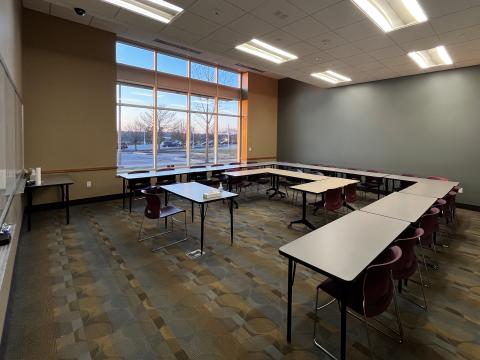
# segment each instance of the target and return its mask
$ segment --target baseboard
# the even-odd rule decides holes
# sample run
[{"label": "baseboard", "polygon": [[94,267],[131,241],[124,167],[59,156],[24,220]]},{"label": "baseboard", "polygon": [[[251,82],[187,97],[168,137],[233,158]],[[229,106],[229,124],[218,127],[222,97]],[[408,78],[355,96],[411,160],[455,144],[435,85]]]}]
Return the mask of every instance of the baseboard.
[{"label": "baseboard", "polygon": [[[80,199],[70,200],[70,206],[80,205],[84,204],[121,199],[122,199],[123,195],[121,194],[112,194],[110,195],[105,195]],[[57,209],[63,208],[62,202],[52,202],[50,203],[33,205],[32,211],[39,211]]]},{"label": "baseboard", "polygon": [[478,205],[465,204],[461,203],[456,203],[456,207],[473,211],[480,212],[480,206]]}]

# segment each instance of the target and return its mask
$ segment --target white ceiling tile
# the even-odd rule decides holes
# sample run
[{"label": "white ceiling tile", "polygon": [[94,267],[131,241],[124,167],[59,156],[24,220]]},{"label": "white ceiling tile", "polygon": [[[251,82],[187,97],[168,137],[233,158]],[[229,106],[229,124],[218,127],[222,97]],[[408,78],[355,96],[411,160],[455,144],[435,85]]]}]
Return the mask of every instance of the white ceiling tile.
[{"label": "white ceiling tile", "polygon": [[376,61],[374,58],[367,54],[363,53],[356,55],[342,59],[343,62],[351,66],[358,66],[358,65],[371,63]]},{"label": "white ceiling tile", "polygon": [[246,14],[238,19],[232,22],[228,26],[229,28],[239,33],[248,35],[251,37],[261,36],[276,29],[275,27],[265,22],[250,14]]},{"label": "white ceiling tile", "polygon": [[478,0],[422,0],[421,4],[428,18],[434,18],[438,17],[463,10],[472,7],[480,5]]},{"label": "white ceiling tile", "polygon": [[71,21],[79,23],[86,25],[88,25],[92,19],[92,16],[87,14],[87,15],[81,16],[77,15],[74,11],[73,8],[52,4],[51,6],[50,13],[51,15],[55,16]]},{"label": "white ceiling tile", "polygon": [[201,36],[206,36],[210,34],[221,27],[220,25],[188,11],[184,11],[169,24],[169,26],[173,26],[182,30],[191,31],[193,28],[195,33]]},{"label": "white ceiling tile", "polygon": [[347,41],[343,38],[333,32],[330,32],[323,34],[307,40],[307,42],[311,44],[320,50],[325,50],[340,46],[347,43]]},{"label": "white ceiling tile", "polygon": [[250,36],[238,33],[234,31],[227,28],[221,28],[207,37],[207,39],[229,45],[232,47],[243,43],[250,40]]},{"label": "white ceiling tile", "polygon": [[197,1],[187,9],[190,11],[205,18],[220,24],[224,25],[228,24],[238,18],[245,14],[245,11],[225,1],[219,0],[200,0],[202,1]]},{"label": "white ceiling tile", "polygon": [[380,69],[384,69],[385,67],[385,65],[384,65],[378,61],[371,61],[373,62],[366,63],[362,63],[354,66],[355,68],[360,70],[363,71],[374,71]]},{"label": "white ceiling tile", "polygon": [[317,50],[317,52],[300,57],[299,61],[300,60],[304,65],[305,63],[305,67],[317,64],[325,63],[330,62],[335,60],[335,58],[329,54],[323,51],[319,52]]},{"label": "white ceiling tile", "polygon": [[311,17],[307,16],[292,23],[284,27],[283,30],[299,38],[304,40],[309,39],[313,37],[318,36],[329,31],[328,27],[327,27]]},{"label": "white ceiling tile", "polygon": [[232,49],[234,46],[232,46],[222,43],[206,38],[205,38],[196,43],[195,45],[200,48],[203,49],[217,53],[223,53],[228,51]]},{"label": "white ceiling tile", "polygon": [[319,50],[312,45],[306,42],[299,41],[297,42],[288,46],[289,50],[297,56],[299,57],[317,52]]},{"label": "white ceiling tile", "polygon": [[282,27],[294,22],[306,16],[306,13],[302,11],[285,0],[267,0],[254,10],[254,14],[258,17],[267,22],[273,25],[278,27]]},{"label": "white ceiling tile", "polygon": [[342,0],[288,0],[291,4],[297,7],[305,12],[309,14],[311,14],[332,5],[341,1]]},{"label": "white ceiling tile", "polygon": [[477,60],[480,64],[480,39],[475,39],[477,40],[473,40],[458,44],[450,45],[447,48],[447,50],[455,64],[458,61]]},{"label": "white ceiling tile", "polygon": [[460,67],[475,66],[480,64],[480,62],[477,57],[477,59],[473,60],[468,60],[455,62],[455,67],[460,68]]},{"label": "white ceiling tile", "polygon": [[351,42],[379,35],[383,32],[376,26],[370,21],[370,20],[366,19],[336,30],[336,33]]},{"label": "white ceiling tile", "polygon": [[440,17],[431,20],[433,27],[437,33],[442,33],[459,29],[475,25],[480,24],[480,5],[472,8]]},{"label": "white ceiling tile", "polygon": [[453,44],[455,43],[459,43],[480,38],[480,25],[477,25],[470,27],[452,31],[450,32],[439,34],[439,38],[443,45]]},{"label": "white ceiling tile", "polygon": [[180,7],[184,9],[188,9],[196,0],[167,0],[171,3]]},{"label": "white ceiling tile", "polygon": [[388,36],[399,44],[409,42],[423,38],[435,35],[435,33],[430,23],[428,22],[427,22],[399,29],[388,33]]},{"label": "white ceiling tile", "polygon": [[412,62],[412,60],[407,56],[409,55],[400,55],[402,56],[392,57],[389,58],[378,60],[387,67],[396,66],[407,64],[411,64]]},{"label": "white ceiling tile", "polygon": [[344,44],[346,45],[341,45],[341,46],[326,50],[326,52],[338,59],[340,59],[353,56],[362,53],[362,51],[354,46],[350,44]]},{"label": "white ceiling tile", "polygon": [[420,39],[412,42],[401,44],[400,47],[404,49],[407,53],[411,51],[416,51],[430,49],[435,47],[441,45],[441,43],[438,37],[439,36],[431,36],[431,37]]},{"label": "white ceiling tile", "polygon": [[159,22],[134,13],[127,11],[121,8],[115,17],[115,20],[119,22],[124,25],[128,26],[131,30],[136,31],[146,31],[150,32],[157,33],[166,27],[165,25]]},{"label": "white ceiling tile", "polygon": [[380,34],[380,35],[352,42],[353,45],[357,47],[363,51],[367,52],[391,46],[396,44],[385,34]]},{"label": "white ceiling tile", "polygon": [[50,11],[50,4],[51,3],[40,0],[23,0],[22,3],[23,7],[48,14]]},{"label": "white ceiling tile", "polygon": [[262,4],[262,3],[267,0],[228,0],[226,1],[246,11],[251,11],[253,10]]},{"label": "white ceiling tile", "polygon": [[318,20],[332,29],[337,29],[360,21],[366,19],[365,15],[350,1],[344,0],[327,8],[317,12],[312,15],[314,18]]},{"label": "white ceiling tile", "polygon": [[270,32],[260,37],[259,36],[259,40],[266,41],[264,42],[270,43],[274,46],[282,48],[282,46],[286,46],[299,42],[299,39],[282,30],[275,30],[272,32]]},{"label": "white ceiling tile", "polygon": [[388,68],[398,73],[403,74],[419,73],[421,69],[412,61],[414,60],[409,59],[409,62],[401,64],[388,66]]},{"label": "white ceiling tile", "polygon": [[98,0],[49,0],[51,3],[72,8],[77,7],[83,8],[87,13],[87,15],[91,15],[111,19],[115,17],[119,10],[119,8],[115,6],[106,3]]},{"label": "white ceiling tile", "polygon": [[188,32],[187,31],[170,26],[168,26],[157,36],[162,39],[166,39],[180,44],[186,44],[190,46],[195,44],[202,38],[200,35]]},{"label": "white ceiling tile", "polygon": [[378,60],[380,60],[393,57],[397,57],[405,54],[405,51],[403,50],[399,47],[395,45],[389,47],[373,51],[369,53],[372,56]]}]

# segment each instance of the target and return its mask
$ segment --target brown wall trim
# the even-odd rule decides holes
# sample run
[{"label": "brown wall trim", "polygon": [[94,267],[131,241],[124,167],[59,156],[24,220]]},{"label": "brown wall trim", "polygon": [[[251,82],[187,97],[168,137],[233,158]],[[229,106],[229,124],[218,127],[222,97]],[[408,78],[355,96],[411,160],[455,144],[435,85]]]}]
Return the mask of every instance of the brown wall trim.
[{"label": "brown wall trim", "polygon": [[83,168],[63,169],[59,169],[45,170],[42,172],[45,174],[57,174],[68,173],[83,172],[100,171],[113,170],[117,170],[117,166],[109,166],[107,167],[103,167]]}]

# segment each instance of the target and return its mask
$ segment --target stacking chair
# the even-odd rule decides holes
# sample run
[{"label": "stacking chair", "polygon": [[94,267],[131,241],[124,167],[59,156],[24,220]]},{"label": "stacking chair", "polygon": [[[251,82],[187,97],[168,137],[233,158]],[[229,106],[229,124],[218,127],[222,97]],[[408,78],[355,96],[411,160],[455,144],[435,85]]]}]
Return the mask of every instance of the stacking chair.
[{"label": "stacking chair", "polygon": [[[157,176],[156,181],[156,186],[164,185],[168,185],[176,183],[176,176],[174,175],[170,175],[168,176]],[[163,168],[157,169],[157,172],[168,171],[174,170],[174,165],[170,166],[164,167]]]},{"label": "stacking chair", "polygon": [[342,188],[337,188],[333,189],[330,189],[325,192],[324,201],[323,203],[324,217],[327,222],[327,211],[335,212],[338,216],[337,210],[341,209],[343,205],[344,202],[342,198]]},{"label": "stacking chair", "polygon": [[[186,211],[177,207],[169,205],[164,207],[161,206],[161,197],[162,195],[157,187],[153,187],[141,190],[146,200],[146,206],[138,234],[137,240],[141,242],[145,240],[154,238],[173,232],[173,221],[182,222],[173,218],[173,216],[184,212],[184,238],[162,246],[152,248],[152,251],[155,252],[167,247],[181,242],[187,240],[187,232]],[[167,228],[168,217],[171,221],[171,229],[157,234],[142,236],[144,232],[144,222],[146,218],[154,220],[157,220],[158,226],[160,226],[160,220],[165,218],[165,227]]]},{"label": "stacking chair", "polygon": [[[346,178],[348,179],[352,179],[356,180],[361,181],[361,175],[346,173]],[[348,170],[357,170],[359,169],[353,168],[348,168]]]},{"label": "stacking chair", "polygon": [[352,210],[354,210],[354,209],[351,204],[355,203],[357,200],[357,183],[353,183],[348,185],[344,187],[344,201],[343,206]]},{"label": "stacking chair", "polygon": [[448,178],[440,176],[430,176],[426,178],[429,179],[434,180],[445,181],[449,181]]},{"label": "stacking chair", "polygon": [[[420,238],[420,246],[423,252],[426,249],[432,250],[435,260],[433,267],[437,271],[439,267],[436,258],[437,251],[436,250],[436,235],[438,228],[438,218],[440,211],[437,207],[432,207],[429,211],[420,218],[419,222],[419,226],[424,230],[424,234]],[[425,271],[428,271],[427,266]]]},{"label": "stacking chair", "polygon": [[[189,173],[187,176],[187,180],[190,181],[202,182],[207,180],[207,171],[203,171],[205,172]],[[190,169],[194,169],[205,168],[205,165],[194,165],[190,166]]]},{"label": "stacking chair", "polygon": [[[361,185],[366,193],[366,191],[371,191],[376,190],[377,192],[378,200],[380,197],[380,189],[383,184],[383,179],[381,178],[376,177],[366,176],[365,182],[361,183]],[[374,173],[378,173],[381,171],[371,169],[366,171]]]},{"label": "stacking chair", "polygon": [[[401,180],[398,188],[395,189],[395,191],[400,191],[404,189],[413,184],[413,182],[402,180]],[[403,172],[402,176],[414,177],[418,177],[418,176],[414,174],[404,173]]]},{"label": "stacking chair", "polygon": [[[350,283],[343,283],[336,280],[328,279],[317,286],[315,309],[314,332],[314,344],[333,358],[335,358],[327,349],[322,346],[316,336],[318,318],[317,316],[318,310],[325,308],[336,300],[340,304],[342,291],[348,291],[348,297],[347,308],[350,309],[349,314],[364,322],[366,329],[368,342],[371,355],[373,352],[369,332],[369,326],[399,343],[403,343],[403,330],[399,314],[396,298],[396,291],[392,276],[392,270],[403,254],[399,246],[392,246],[377,257],[356,280]],[[393,300],[398,328],[398,331],[390,328],[374,318],[386,311],[392,302]],[[324,291],[334,299],[325,304],[318,306],[320,290]],[[395,337],[383,331],[372,323],[374,320],[395,335]],[[369,319],[373,319],[371,323]]]},{"label": "stacking chair", "polygon": [[[395,240],[394,244],[400,247],[402,251],[402,255],[399,261],[394,264],[392,271],[393,280],[398,280],[398,292],[402,293],[402,280],[406,286],[409,278],[414,275],[418,269],[420,279],[420,286],[422,290],[422,294],[424,303],[423,305],[413,302],[416,305],[425,310],[427,309],[427,303],[424,290],[425,285],[423,279],[421,270],[418,264],[417,255],[416,257],[415,249],[421,238],[424,234],[424,230],[421,228],[416,228],[413,232],[409,230],[405,233],[401,235],[401,237]],[[423,262],[426,268],[426,259],[422,251]]]},{"label": "stacking chair", "polygon": [[[133,200],[136,200],[140,198],[136,197],[135,198],[136,192],[137,193],[143,189],[147,188],[151,186],[150,179],[151,178],[139,178],[141,179],[129,180],[128,183],[128,188],[131,198],[133,195]],[[128,174],[140,174],[149,173],[149,171],[147,170],[135,170],[133,171],[129,171]],[[130,213],[131,211],[131,206],[130,208]]]}]

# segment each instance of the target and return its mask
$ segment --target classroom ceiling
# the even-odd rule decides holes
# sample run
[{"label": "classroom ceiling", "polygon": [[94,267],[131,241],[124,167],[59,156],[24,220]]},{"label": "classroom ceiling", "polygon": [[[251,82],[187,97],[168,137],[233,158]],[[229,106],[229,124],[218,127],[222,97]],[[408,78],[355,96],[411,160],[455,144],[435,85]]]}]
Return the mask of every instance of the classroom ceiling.
[{"label": "classroom ceiling", "polygon": [[[264,71],[264,75],[280,79],[287,77],[322,87],[331,87],[327,83],[309,76],[313,72],[332,70],[352,78],[352,83],[360,83],[480,64],[480,0],[418,0],[430,21],[385,34],[349,0],[167,0],[186,10],[167,25],[160,23],[97,0],[23,0],[24,7],[116,33],[120,37],[133,40],[209,62],[245,71],[246,69],[235,65],[240,64]],[[234,47],[255,37],[296,55],[299,59],[280,64],[274,64],[238,50]],[[432,48],[444,44],[455,64],[422,70],[407,56],[407,52]],[[201,52],[197,54],[158,42],[158,39],[164,42],[183,46]],[[81,7],[88,12],[83,18],[75,14],[73,7]]]}]

